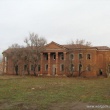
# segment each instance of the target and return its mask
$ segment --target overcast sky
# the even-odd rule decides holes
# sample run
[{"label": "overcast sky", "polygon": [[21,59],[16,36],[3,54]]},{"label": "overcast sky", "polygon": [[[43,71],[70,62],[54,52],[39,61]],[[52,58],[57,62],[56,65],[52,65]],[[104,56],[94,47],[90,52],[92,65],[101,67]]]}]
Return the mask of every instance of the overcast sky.
[{"label": "overcast sky", "polygon": [[0,0],[0,54],[4,50],[8,48],[12,43],[24,44],[24,40],[29,34],[29,32],[33,32],[39,34],[37,35],[42,36],[46,38],[48,42],[54,41],[61,44],[65,44],[70,41],[73,40],[80,39],[84,39],[92,42],[92,45],[105,45],[110,46],[110,0]]}]

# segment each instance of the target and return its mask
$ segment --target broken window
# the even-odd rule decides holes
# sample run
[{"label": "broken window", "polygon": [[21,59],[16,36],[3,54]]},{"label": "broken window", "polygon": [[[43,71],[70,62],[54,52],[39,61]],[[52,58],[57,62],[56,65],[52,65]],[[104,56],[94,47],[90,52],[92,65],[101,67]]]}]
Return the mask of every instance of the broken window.
[{"label": "broken window", "polygon": [[40,71],[40,65],[38,65],[38,71]]},{"label": "broken window", "polygon": [[61,60],[64,60],[64,54],[61,54],[60,56]]},{"label": "broken window", "polygon": [[91,55],[89,54],[87,54],[87,59],[91,59]]},{"label": "broken window", "polygon": [[73,72],[74,70],[74,65],[72,63],[70,66],[70,71]]},{"label": "broken window", "polygon": [[83,56],[80,52],[79,57],[80,60],[81,58],[82,60]]},{"label": "broken window", "polygon": [[60,71],[64,71],[64,64],[61,64],[60,67]]},{"label": "broken window", "polygon": [[70,54],[70,60],[73,60],[74,59],[74,55],[72,54]]},{"label": "broken window", "polygon": [[79,64],[79,71],[81,72],[83,68],[83,65],[81,64]]},{"label": "broken window", "polygon": [[49,70],[48,69],[48,65],[46,63],[45,67],[45,71]]},{"label": "broken window", "polygon": [[48,60],[48,54],[45,54],[45,60]]},{"label": "broken window", "polygon": [[53,59],[56,60],[56,54],[53,54]]},{"label": "broken window", "polygon": [[27,67],[27,65],[24,65],[24,71],[26,71]]},{"label": "broken window", "polygon": [[91,71],[91,66],[89,64],[86,69],[87,71]]},{"label": "broken window", "polygon": [[31,71],[35,70],[34,69],[34,66],[32,64],[31,66]]}]

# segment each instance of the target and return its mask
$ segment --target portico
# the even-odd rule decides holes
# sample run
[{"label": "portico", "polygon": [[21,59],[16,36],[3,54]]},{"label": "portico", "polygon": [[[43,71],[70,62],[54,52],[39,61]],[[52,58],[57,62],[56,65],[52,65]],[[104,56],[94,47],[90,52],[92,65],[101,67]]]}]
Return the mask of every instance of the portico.
[{"label": "portico", "polygon": [[[41,69],[40,73],[41,75],[45,73],[47,73],[48,77],[49,76],[53,75],[54,76],[58,76],[61,70],[60,64],[63,64],[65,67],[66,56],[66,52],[44,52],[46,53],[41,53]],[[63,67],[64,68],[63,72],[65,75],[65,68]],[[46,71],[47,69],[47,72]]]},{"label": "portico", "polygon": [[[50,42],[52,43],[46,45],[45,48],[45,49],[41,54],[41,63],[40,61],[41,69],[40,73],[41,75],[43,74],[47,74],[48,76],[55,75],[53,76],[58,76],[60,73],[65,74],[65,65],[66,59],[67,49],[64,47],[54,42]],[[60,66],[63,65],[62,67]]]}]

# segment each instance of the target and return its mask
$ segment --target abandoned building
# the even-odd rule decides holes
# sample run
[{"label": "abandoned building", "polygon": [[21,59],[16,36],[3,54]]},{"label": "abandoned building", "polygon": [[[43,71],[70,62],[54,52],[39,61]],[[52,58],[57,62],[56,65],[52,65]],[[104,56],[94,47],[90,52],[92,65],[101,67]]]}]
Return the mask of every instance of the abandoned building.
[{"label": "abandoned building", "polygon": [[[39,76],[40,75],[55,76],[59,76],[63,75],[65,76],[71,74],[74,76],[94,77],[99,76],[107,76],[110,72],[110,48],[106,46],[101,46],[93,47],[95,46],[89,47],[87,47],[75,44],[73,45],[61,45],[56,43],[52,41],[52,42],[46,45],[45,48],[45,49],[41,54],[40,60],[36,70]],[[15,67],[14,67],[12,59],[7,57],[6,53],[9,51],[7,50],[3,52],[3,67],[4,73],[9,74],[16,74],[15,71]],[[17,65],[18,74],[21,74],[21,68],[24,69],[25,74],[27,74],[27,72],[25,72],[26,68],[26,66],[21,60],[21,63]],[[30,63],[29,69],[32,75],[33,68],[33,65],[34,64]]]}]

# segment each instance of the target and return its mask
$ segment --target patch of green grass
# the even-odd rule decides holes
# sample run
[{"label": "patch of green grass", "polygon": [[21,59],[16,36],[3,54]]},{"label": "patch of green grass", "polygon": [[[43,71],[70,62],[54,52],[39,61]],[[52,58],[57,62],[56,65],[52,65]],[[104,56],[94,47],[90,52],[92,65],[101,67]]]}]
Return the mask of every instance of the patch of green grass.
[{"label": "patch of green grass", "polygon": [[47,109],[50,105],[54,104],[58,104],[64,102],[80,102],[89,103],[89,102],[93,103],[106,104],[110,105],[110,78],[103,78],[91,79],[73,78],[58,78],[44,77],[46,78],[38,77],[27,77],[27,76],[19,78],[13,76],[13,78],[7,78],[5,79],[2,75],[3,79],[1,77],[0,80],[0,109],[24,109],[37,109],[37,108],[41,110]]}]

